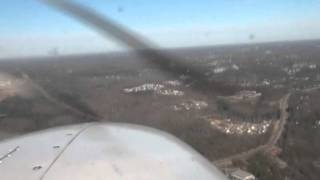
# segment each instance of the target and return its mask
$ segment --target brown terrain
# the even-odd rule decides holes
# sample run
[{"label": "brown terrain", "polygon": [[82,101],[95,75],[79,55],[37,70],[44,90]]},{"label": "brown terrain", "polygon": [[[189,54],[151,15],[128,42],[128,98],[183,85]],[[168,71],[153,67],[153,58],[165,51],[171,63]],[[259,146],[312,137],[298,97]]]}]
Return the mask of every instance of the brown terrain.
[{"label": "brown terrain", "polygon": [[75,56],[62,56],[42,58],[10,59],[0,61],[0,136],[2,140],[27,133],[52,127],[93,121],[131,123],[153,127],[171,133],[192,146],[220,168],[240,167],[253,173],[260,179],[320,179],[320,143],[319,139],[320,121],[319,109],[320,83],[320,41],[299,41],[244,45],[207,47],[167,50],[179,56],[189,64],[203,69],[203,74],[211,84],[203,88],[193,88],[198,84],[189,80],[188,75],[171,76],[152,66],[144,64],[135,53],[116,53]]}]

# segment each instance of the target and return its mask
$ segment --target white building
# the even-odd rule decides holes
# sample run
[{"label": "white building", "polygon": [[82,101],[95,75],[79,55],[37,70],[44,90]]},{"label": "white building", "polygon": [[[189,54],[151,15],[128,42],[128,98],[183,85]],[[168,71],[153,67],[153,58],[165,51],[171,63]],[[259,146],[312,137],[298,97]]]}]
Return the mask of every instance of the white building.
[{"label": "white building", "polygon": [[7,88],[5,87],[11,86],[12,82],[9,80],[5,81],[1,81],[0,79],[0,88]]},{"label": "white building", "polygon": [[248,172],[244,171],[240,169],[237,170],[232,172],[231,172],[229,176],[231,180],[256,180],[255,176],[251,174]]}]

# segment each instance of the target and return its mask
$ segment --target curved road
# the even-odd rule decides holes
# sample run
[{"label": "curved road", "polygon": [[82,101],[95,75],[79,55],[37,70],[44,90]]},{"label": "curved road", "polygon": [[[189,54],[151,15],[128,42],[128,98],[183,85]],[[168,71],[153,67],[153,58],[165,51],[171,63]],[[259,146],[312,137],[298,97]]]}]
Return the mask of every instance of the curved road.
[{"label": "curved road", "polygon": [[280,99],[279,104],[281,113],[279,121],[276,121],[273,127],[272,133],[269,139],[265,144],[241,153],[230,156],[226,158],[220,159],[217,160],[213,162],[216,166],[221,167],[222,167],[231,163],[232,161],[237,160],[243,160],[247,159],[258,152],[263,151],[276,145],[282,134],[286,123],[289,116],[289,113],[287,112],[288,104],[289,99],[291,95],[291,93],[287,93],[284,97]]}]

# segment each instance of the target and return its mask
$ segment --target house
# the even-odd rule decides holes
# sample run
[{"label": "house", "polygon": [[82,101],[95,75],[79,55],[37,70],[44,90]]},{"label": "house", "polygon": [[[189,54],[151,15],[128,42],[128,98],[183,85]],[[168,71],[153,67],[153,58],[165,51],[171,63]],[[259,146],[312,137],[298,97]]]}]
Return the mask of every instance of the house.
[{"label": "house", "polygon": [[251,174],[248,172],[244,171],[240,169],[236,170],[232,172],[229,174],[229,178],[232,180],[256,180],[255,176]]}]

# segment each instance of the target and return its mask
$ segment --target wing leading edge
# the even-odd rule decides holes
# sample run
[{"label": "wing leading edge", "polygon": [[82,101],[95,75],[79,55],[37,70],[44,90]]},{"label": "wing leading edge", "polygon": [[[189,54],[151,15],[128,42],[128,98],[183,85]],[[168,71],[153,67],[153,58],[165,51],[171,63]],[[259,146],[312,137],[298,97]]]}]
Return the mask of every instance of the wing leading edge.
[{"label": "wing leading edge", "polygon": [[223,174],[216,169],[213,165],[190,147],[176,138],[163,132],[149,128],[134,125],[110,123],[105,124],[95,123],[62,127],[32,134],[19,138],[10,140],[0,143],[0,156],[7,154],[17,147],[20,147],[1,162],[0,167],[0,171],[1,179],[24,180],[45,179],[43,180],[62,179],[93,180],[106,178],[111,179],[147,180],[184,180],[188,179],[215,180],[221,180],[226,179]]}]

